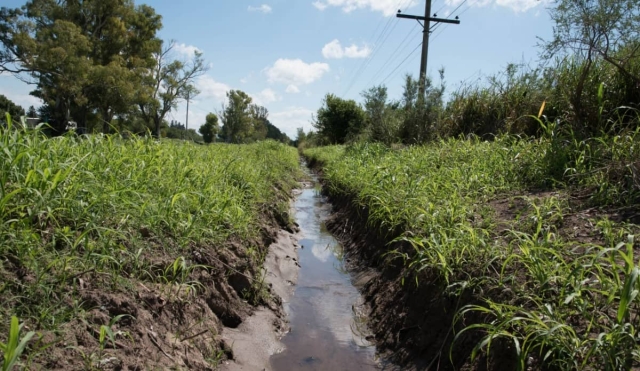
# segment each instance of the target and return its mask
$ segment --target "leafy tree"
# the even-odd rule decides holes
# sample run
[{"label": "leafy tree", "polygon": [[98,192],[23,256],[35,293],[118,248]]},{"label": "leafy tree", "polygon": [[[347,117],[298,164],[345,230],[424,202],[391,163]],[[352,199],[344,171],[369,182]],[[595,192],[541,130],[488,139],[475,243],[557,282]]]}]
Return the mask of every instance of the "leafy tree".
[{"label": "leafy tree", "polygon": [[406,77],[403,96],[404,114],[400,135],[405,143],[422,143],[433,139],[437,136],[436,127],[444,107],[443,97],[445,89],[444,80],[444,69],[439,70],[441,80],[440,85],[435,86],[430,78],[426,76],[425,83],[425,95],[421,97],[418,92],[419,80],[415,80],[412,76],[408,75]]},{"label": "leafy tree", "polygon": [[263,140],[267,137],[269,120],[268,119],[268,111],[265,107],[254,104],[250,106],[250,111],[252,119],[250,131],[250,135],[251,141],[256,141]]},{"label": "leafy tree", "polygon": [[266,138],[269,139],[273,139],[283,143],[288,144],[291,142],[291,139],[277,127],[267,120],[266,123],[267,131]]},{"label": "leafy tree", "polygon": [[252,98],[241,90],[230,90],[227,94],[228,102],[226,106],[223,106],[223,114],[221,118],[223,124],[221,133],[227,143],[243,143],[249,140],[252,134],[254,117],[252,115],[251,108]]},{"label": "leafy tree", "polygon": [[150,7],[143,5],[136,8],[131,0],[89,0],[80,2],[44,0],[31,0],[19,9],[3,8],[0,12],[0,40],[3,46],[0,52],[0,71],[30,76],[27,82],[36,85],[33,95],[41,98],[49,107],[49,123],[61,131],[71,116],[82,126],[94,110],[99,113],[104,129],[108,130],[112,118],[116,115],[129,113],[135,92],[142,78],[153,65],[153,53],[160,49],[160,41],[154,35],[161,26],[161,17]]},{"label": "leafy tree", "polygon": [[619,72],[636,83],[640,85],[640,70],[634,67],[640,60],[640,13],[637,0],[559,0],[551,11],[551,17],[555,24],[553,31],[553,39],[545,45],[545,50],[550,57],[564,51],[570,51],[585,61],[592,62],[597,55],[617,68]]},{"label": "leafy tree", "polygon": [[17,105],[13,102],[3,95],[0,95],[0,120],[4,122],[6,115],[7,111],[12,117],[17,117],[25,115],[25,111],[21,106]]},{"label": "leafy tree", "polygon": [[151,72],[144,81],[143,87],[139,90],[138,103],[141,115],[151,125],[157,137],[161,137],[161,126],[167,113],[176,108],[178,103],[186,98],[187,93],[193,94],[195,90],[193,82],[196,78],[204,74],[207,69],[201,52],[196,51],[192,60],[185,62],[171,59],[171,53],[176,43],[171,41],[170,45],[155,55],[155,64]]},{"label": "leafy tree", "polygon": [[364,107],[366,115],[366,126],[368,134],[370,140],[381,142],[389,144],[397,140],[400,120],[393,105],[387,103],[387,88],[381,85],[373,87],[362,93],[364,100]]},{"label": "leafy tree", "polygon": [[209,113],[206,117],[205,124],[200,127],[199,131],[202,136],[205,143],[210,143],[214,142],[216,137],[219,130],[218,117],[213,113]]},{"label": "leafy tree", "polygon": [[365,118],[365,114],[361,107],[353,100],[345,100],[332,94],[327,94],[323,100],[323,104],[317,113],[317,117],[313,125],[318,130],[318,134],[329,143],[334,144],[341,144],[346,142],[349,136],[353,137],[359,133],[364,126]]},{"label": "leafy tree", "polygon": [[26,114],[27,117],[31,117],[32,118],[38,117],[38,114],[34,106],[30,106],[27,111]]}]

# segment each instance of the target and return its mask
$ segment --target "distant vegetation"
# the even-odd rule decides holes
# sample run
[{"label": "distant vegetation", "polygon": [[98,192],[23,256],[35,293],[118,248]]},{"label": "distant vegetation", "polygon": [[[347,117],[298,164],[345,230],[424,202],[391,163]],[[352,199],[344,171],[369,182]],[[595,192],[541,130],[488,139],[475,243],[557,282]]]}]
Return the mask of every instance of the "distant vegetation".
[{"label": "distant vegetation", "polygon": [[316,115],[314,131],[297,138],[309,145],[338,144],[365,141],[412,144],[429,142],[441,138],[466,136],[472,134],[488,139],[500,134],[540,137],[545,130],[533,117],[542,112],[544,122],[557,123],[557,131],[572,132],[579,140],[635,128],[640,101],[640,22],[636,1],[630,0],[580,1],[558,0],[551,10],[554,30],[552,39],[542,42],[540,46],[541,65],[535,66],[509,64],[503,72],[486,78],[481,82],[465,83],[445,99],[445,73],[442,69],[438,80],[427,79],[425,96],[418,96],[418,80],[409,76],[405,79],[403,95],[398,99],[389,98],[386,86],[376,86],[362,92],[363,104],[328,93]]},{"label": "distant vegetation", "polygon": [[[136,6],[132,0],[112,0],[75,3],[43,0],[31,0],[19,9],[0,8],[0,72],[13,74],[34,85],[33,96],[43,99],[44,105],[38,109],[38,116],[51,127],[50,134],[58,135],[64,132],[69,122],[75,122],[83,132],[94,133],[131,132],[137,134],[153,133],[157,137],[179,137],[185,139],[202,140],[196,132],[183,133],[177,130],[184,130],[167,122],[167,115],[182,101],[196,97],[199,93],[195,86],[197,79],[207,71],[207,64],[202,54],[196,50],[189,58],[180,56],[173,41],[164,42],[156,36],[162,27],[162,17],[149,5]],[[226,142],[243,143],[268,138],[288,142],[289,138],[269,128],[268,113],[265,108],[252,105],[249,97],[245,107],[236,107],[229,95],[229,102],[221,118],[223,135],[221,139]],[[24,115],[24,111],[8,109],[7,103],[0,100],[0,113],[7,110],[13,117]],[[238,115],[246,115],[243,126],[225,131],[224,126],[235,126]]]}]

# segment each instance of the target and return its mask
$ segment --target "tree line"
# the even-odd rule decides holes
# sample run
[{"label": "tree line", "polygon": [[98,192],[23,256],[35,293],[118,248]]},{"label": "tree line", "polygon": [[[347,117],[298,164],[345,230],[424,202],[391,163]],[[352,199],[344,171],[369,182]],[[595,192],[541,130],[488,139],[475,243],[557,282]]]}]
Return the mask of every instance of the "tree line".
[{"label": "tree line", "polygon": [[413,144],[442,138],[474,135],[487,139],[502,134],[537,137],[543,135],[552,125],[578,139],[619,133],[624,130],[637,130],[640,114],[640,10],[636,0],[556,0],[550,10],[553,27],[553,37],[539,44],[540,60],[539,65],[509,64],[502,72],[488,77],[481,83],[464,84],[445,99],[444,69],[439,71],[439,80],[427,78],[424,97],[419,95],[418,80],[406,75],[402,97],[394,100],[388,96],[386,86],[376,86],[362,92],[362,104],[327,93],[314,119],[314,131],[306,133],[299,128],[297,142],[315,145],[361,141]]},{"label": "tree line", "polygon": [[[208,68],[202,53],[196,50],[189,58],[180,56],[173,41],[165,42],[156,35],[162,27],[162,17],[149,5],[135,5],[134,0],[96,0],[74,1],[31,0],[19,8],[0,7],[0,73],[12,74],[35,87],[31,94],[45,102],[36,113],[48,124],[53,135],[62,133],[69,122],[73,121],[90,132],[108,133],[125,130],[139,134],[151,132],[158,137],[175,135],[176,127],[171,128],[166,117],[183,100],[194,97],[199,93],[195,85],[197,78],[206,73]],[[289,140],[282,133],[269,127],[266,109],[251,104],[251,100],[245,93],[236,91],[228,94],[229,103],[225,105],[221,119],[223,125],[222,129],[215,129],[218,120],[209,119],[205,137],[213,139],[219,132],[226,142],[243,142],[265,138],[270,133],[284,141]],[[200,136],[191,130],[189,136]],[[13,114],[25,114],[14,110]]]}]

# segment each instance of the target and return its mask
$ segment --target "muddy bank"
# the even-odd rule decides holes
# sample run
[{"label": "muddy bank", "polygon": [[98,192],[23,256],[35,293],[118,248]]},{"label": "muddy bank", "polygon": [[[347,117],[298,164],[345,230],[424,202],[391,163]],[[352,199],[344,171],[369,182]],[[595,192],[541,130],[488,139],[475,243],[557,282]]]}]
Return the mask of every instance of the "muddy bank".
[{"label": "muddy bank", "polygon": [[[108,370],[184,369],[197,370],[211,370],[225,367],[230,370],[262,370],[270,355],[281,350],[278,339],[287,329],[282,299],[291,293],[290,283],[296,280],[298,265],[286,256],[294,256],[297,246],[294,226],[277,221],[286,219],[267,211],[262,217],[261,237],[250,240],[232,240],[221,246],[190,246],[183,257],[170,256],[162,248],[164,241],[146,231],[142,231],[150,248],[140,248],[140,260],[149,266],[149,277],[130,277],[135,286],[114,287],[110,290],[101,289],[118,278],[89,271],[71,278],[72,290],[77,290],[82,300],[75,304],[81,307],[83,315],[60,326],[57,332],[40,331],[33,339],[25,353],[29,358],[24,362],[26,369],[79,370],[93,369]],[[266,254],[263,271],[260,259],[255,259],[255,254]],[[173,280],[167,283],[155,278],[162,276]]]},{"label": "muddy bank", "polygon": [[222,370],[259,370],[270,369],[269,360],[271,356],[284,350],[284,346],[279,339],[290,329],[282,310],[282,302],[287,302],[293,293],[300,265],[297,263],[298,235],[281,230],[276,241],[269,247],[269,251],[264,264],[264,287],[273,295],[275,307],[260,307],[239,326],[235,328],[225,329],[222,335],[225,344],[229,344],[232,352],[232,359],[224,362],[222,366]]}]

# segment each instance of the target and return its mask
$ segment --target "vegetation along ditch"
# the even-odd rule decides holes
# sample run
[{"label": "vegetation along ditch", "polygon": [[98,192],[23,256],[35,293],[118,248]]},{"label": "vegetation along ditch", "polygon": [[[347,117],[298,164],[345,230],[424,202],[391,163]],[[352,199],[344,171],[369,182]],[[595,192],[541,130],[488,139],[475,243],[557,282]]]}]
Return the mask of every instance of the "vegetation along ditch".
[{"label": "vegetation along ditch", "polygon": [[[284,33],[285,3],[201,2],[164,17],[151,6],[131,0],[70,1],[31,0],[0,6],[0,91],[0,123],[0,370],[445,370],[640,370],[640,243],[640,10],[637,0],[557,0],[538,3],[548,7],[548,17],[529,24],[549,28],[538,38],[538,61],[507,63],[502,71],[485,76],[479,70],[494,71],[481,56],[446,40],[447,53],[432,53],[431,67],[457,59],[447,66],[401,77],[412,54],[402,57],[412,38],[397,39],[395,15],[428,1],[309,1],[295,9],[302,26]],[[521,54],[495,32],[503,24],[478,13],[469,18],[491,23],[483,32],[463,31],[486,56],[502,55],[495,46]],[[185,32],[184,19],[190,19],[200,42],[227,41],[229,45],[191,45],[189,40],[162,41],[163,21]],[[492,2],[445,2],[443,11],[453,24],[465,10]],[[247,45],[234,17],[262,17],[241,24],[259,29],[258,47]],[[372,77],[367,68],[379,61],[386,40],[397,49]],[[356,35],[368,22],[379,22],[370,44]],[[498,32],[512,38],[527,25],[523,8],[515,28]],[[516,3],[533,10],[537,2],[498,1],[485,11]],[[316,21],[304,17],[304,11],[325,11]],[[12,88],[17,81],[31,86],[31,93]],[[350,72],[338,63],[358,63]],[[241,81],[248,92],[230,88]],[[158,2],[164,10],[178,2]],[[174,119],[186,112],[184,125]],[[298,124],[296,140],[288,136]]]}]

